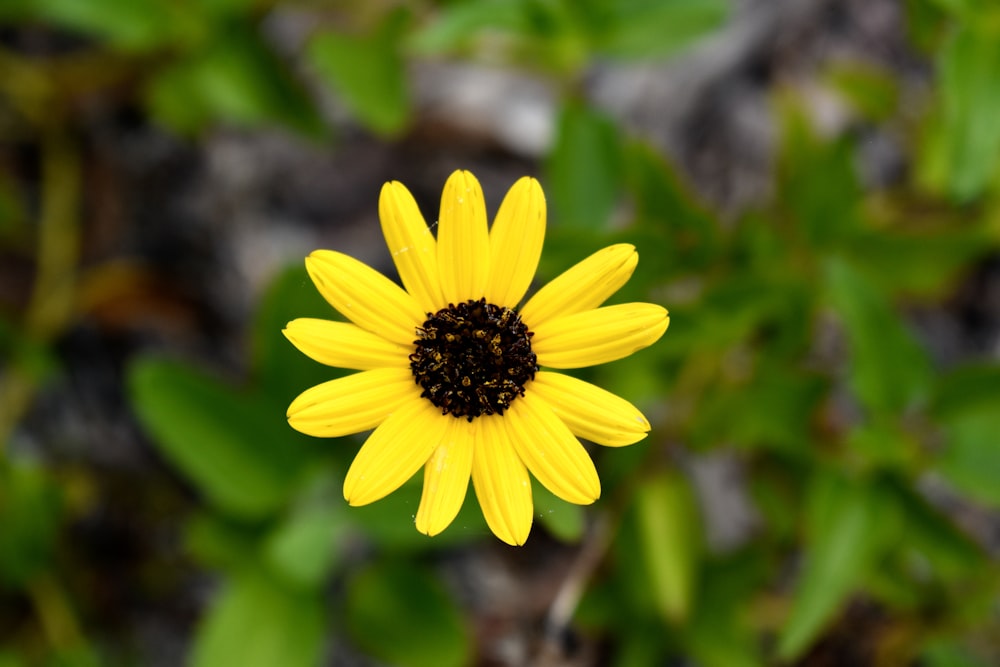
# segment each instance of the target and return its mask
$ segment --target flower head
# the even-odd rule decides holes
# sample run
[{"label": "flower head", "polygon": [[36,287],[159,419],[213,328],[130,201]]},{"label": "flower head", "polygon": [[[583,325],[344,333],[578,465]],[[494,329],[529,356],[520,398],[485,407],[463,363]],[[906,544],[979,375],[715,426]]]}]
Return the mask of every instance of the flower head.
[{"label": "flower head", "polygon": [[384,185],[378,206],[383,233],[404,287],[343,253],[318,249],[305,260],[308,272],[324,298],[351,322],[300,318],[289,323],[283,333],[303,353],[324,364],[361,371],[305,390],[288,408],[289,423],[297,430],[317,437],[335,437],[374,429],[354,459],[344,482],[344,498],[352,505],[364,505],[389,495],[423,467],[423,491],[415,522],[418,531],[435,536],[451,523],[464,502],[470,478],[489,527],[503,542],[519,545],[527,540],[533,513],[529,472],[551,492],[570,503],[590,504],[600,496],[600,480],[589,455],[577,437],[610,447],[634,444],[649,432],[649,422],[629,402],[594,385],[549,369],[579,368],[620,359],[658,340],[670,323],[666,309],[653,304],[633,303],[599,307],[630,278],[638,260],[634,247],[623,243],[599,250],[546,285],[519,307],[537,268],[545,231],[546,203],[538,182],[525,176],[513,185],[489,228],[482,189],[471,172],[457,171],[447,180],[442,197],[437,238],[430,231],[409,191],[397,181]]}]

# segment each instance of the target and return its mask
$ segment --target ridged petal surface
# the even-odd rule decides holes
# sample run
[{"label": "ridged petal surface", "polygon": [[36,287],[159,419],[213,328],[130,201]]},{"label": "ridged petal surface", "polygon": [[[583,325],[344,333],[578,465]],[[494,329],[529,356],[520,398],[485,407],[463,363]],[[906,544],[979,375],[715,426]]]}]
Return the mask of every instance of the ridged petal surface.
[{"label": "ridged petal surface", "polygon": [[379,425],[404,402],[427,402],[419,398],[420,388],[415,384],[410,368],[384,368],[364,371],[316,385],[300,394],[290,405],[287,411],[289,424],[299,432],[318,437],[336,437],[366,431]]},{"label": "ridged petal surface", "polygon": [[487,218],[483,193],[480,184],[472,174],[466,171],[456,171],[448,178],[443,191],[440,210],[438,236],[438,264],[443,298],[448,303],[457,303],[468,300],[477,300],[484,297],[490,270],[490,253]]},{"label": "ridged petal surface", "polygon": [[442,439],[449,417],[442,415],[430,402],[422,399],[404,401],[369,437],[356,456],[346,475],[343,490],[345,499],[353,506],[365,505],[380,499],[397,489],[417,472],[427,461]]},{"label": "ridged petal surface", "polygon": [[414,298],[386,277],[363,263],[345,254],[328,250],[316,250],[306,260],[307,270],[323,297],[339,312],[365,330],[402,345],[412,344],[416,337],[416,327],[425,321],[426,315]]},{"label": "ridged petal surface", "polygon": [[572,267],[541,288],[531,297],[520,311],[522,319],[531,328],[554,317],[560,317],[596,308],[623,286],[631,276],[638,262],[638,256],[633,245],[617,244],[600,250]]},{"label": "ridged petal surface", "polygon": [[545,321],[535,326],[531,349],[536,353],[539,366],[555,368],[577,368],[600,364],[623,358],[651,344],[660,338],[670,324],[667,311],[659,305],[644,303],[628,303],[599,308]]},{"label": "ridged petal surface", "polygon": [[435,312],[446,305],[441,293],[437,254],[437,243],[410,192],[400,182],[390,182],[383,186],[379,201],[379,212],[382,230],[387,245],[405,288],[420,305],[424,312]]},{"label": "ridged petal surface", "polygon": [[491,303],[512,308],[516,306],[524,296],[535,274],[541,253],[545,235],[546,207],[544,195],[537,181],[529,177],[523,177],[512,186],[501,205],[489,234],[491,254],[489,284],[486,291],[486,299]]},{"label": "ridged petal surface", "polygon": [[500,539],[510,545],[522,545],[527,539],[533,519],[533,508],[530,479],[526,468],[515,450],[508,432],[507,415],[482,416],[472,422],[478,429],[475,438],[475,446],[472,470],[472,477],[476,495],[490,529]]},{"label": "ridged petal surface", "polygon": [[333,367],[363,370],[390,367],[409,366],[408,356],[414,349],[414,345],[400,345],[350,323],[311,318],[299,318],[288,323],[282,333],[294,346],[313,360]]},{"label": "ridged petal surface", "polygon": [[650,424],[638,409],[626,400],[595,385],[561,373],[539,371],[527,390],[545,401],[573,434],[597,444],[614,447],[629,445],[645,438],[650,428]]},{"label": "ridged petal surface", "polygon": [[473,460],[475,427],[464,419],[458,419],[446,416],[447,424],[441,441],[424,467],[423,491],[416,518],[416,528],[422,533],[433,536],[443,531],[453,520],[461,508],[468,490]]},{"label": "ridged petal surface", "polygon": [[524,396],[517,399],[512,403],[506,416],[512,441],[519,456],[530,472],[552,493],[568,502],[579,504],[590,504],[600,496],[601,489],[599,477],[590,456],[569,429],[556,415],[546,402],[529,389]]}]

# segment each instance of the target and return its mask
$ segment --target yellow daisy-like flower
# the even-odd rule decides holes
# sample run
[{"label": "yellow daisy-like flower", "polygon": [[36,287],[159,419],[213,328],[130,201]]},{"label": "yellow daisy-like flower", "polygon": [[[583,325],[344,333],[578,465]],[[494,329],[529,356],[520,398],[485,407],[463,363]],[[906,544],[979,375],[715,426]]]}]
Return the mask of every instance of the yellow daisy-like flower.
[{"label": "yellow daisy-like flower", "polygon": [[577,437],[614,448],[642,440],[651,427],[639,410],[625,400],[594,385],[548,369],[580,368],[622,358],[657,341],[670,324],[667,310],[655,304],[635,303],[599,307],[632,276],[638,260],[634,247],[624,243],[599,250],[540,289],[522,307],[518,307],[533,278],[543,245],[546,215],[545,199],[537,180],[522,177],[508,192],[490,229],[481,186],[470,172],[457,171],[447,179],[442,197],[437,238],[432,235],[409,191],[398,181],[384,185],[378,206],[382,229],[405,290],[374,269],[338,251],[315,250],[305,262],[318,291],[351,323],[304,318],[291,321],[283,333],[299,350],[320,363],[361,371],[308,389],[291,403],[287,415],[292,428],[317,437],[336,437],[374,429],[352,463],[344,483],[344,497],[353,506],[365,505],[389,495],[423,467],[423,492],[416,518],[416,529],[428,535],[438,534],[451,523],[464,502],[470,477],[489,528],[504,542],[517,546],[526,542],[534,516],[529,471],[549,490],[569,503],[590,504],[601,495],[600,480],[589,455]]}]

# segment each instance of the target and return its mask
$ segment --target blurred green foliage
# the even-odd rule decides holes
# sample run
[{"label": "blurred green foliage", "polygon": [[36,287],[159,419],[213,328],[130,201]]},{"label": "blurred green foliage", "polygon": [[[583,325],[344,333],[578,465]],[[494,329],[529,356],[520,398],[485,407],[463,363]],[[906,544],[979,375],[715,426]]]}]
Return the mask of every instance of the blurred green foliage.
[{"label": "blurred green foliage", "polygon": [[[532,0],[426,3],[411,9],[389,3],[343,3],[302,40],[295,64],[314,74],[313,90],[268,39],[263,24],[276,3],[262,0],[9,0],[0,6],[0,19],[16,26],[44,26],[78,36],[101,70],[73,80],[64,60],[40,63],[0,50],[0,95],[50,145],[58,146],[66,95],[127,83],[152,119],[193,138],[221,123],[252,128],[281,127],[318,141],[331,136],[316,97],[332,94],[360,125],[388,140],[405,134],[413,118],[408,68],[421,58],[492,59],[549,76],[560,91],[555,142],[542,167],[553,219],[539,277],[548,278],[612,241],[634,242],[643,257],[635,276],[617,298],[659,301],[671,309],[672,326],[661,343],[635,357],[587,371],[586,376],[642,405],[655,424],[650,439],[629,449],[595,452],[606,491],[595,508],[568,506],[535,486],[537,533],[600,553],[573,619],[581,631],[606,642],[612,665],[652,665],[681,654],[706,667],[750,666],[801,660],[827,638],[850,637],[874,646],[882,664],[986,665],[1000,653],[982,638],[997,635],[998,562],[924,491],[928,483],[945,485],[956,507],[997,513],[1000,499],[1000,367],[972,360],[960,368],[939,368],[906,315],[910,306],[939,303],[972,268],[1000,246],[1000,9],[986,0],[907,0],[908,34],[934,65],[934,83],[921,114],[903,113],[899,82],[887,71],[856,63],[832,63],[823,80],[865,124],[890,123],[908,139],[913,175],[889,192],[868,192],[857,177],[857,141],[816,133],[796,92],[776,90],[773,109],[782,137],[771,201],[727,221],[697,201],[663,157],[589,102],[579,85],[591,62],[667,57],[721,25],[729,8],[720,0]],[[276,277],[251,323],[248,375],[239,385],[178,358],[139,356],[128,369],[127,390],[136,416],[165,459],[195,489],[202,505],[187,521],[185,553],[222,582],[198,624],[189,662],[204,666],[315,665],[342,640],[384,663],[412,667],[470,664],[477,652],[471,619],[441,582],[440,557],[452,549],[492,541],[472,500],[445,534],[430,540],[413,530],[420,480],[370,507],[347,508],[339,492],[359,437],[320,443],[289,430],[283,412],[295,394],[340,372],[307,360],[279,334],[290,318],[333,316],[298,266]],[[98,665],[102,649],[60,588],[59,540],[71,518],[62,471],[22,457],[0,459],[0,596],[15,593],[30,601],[38,622],[0,627],[0,665]],[[35,320],[5,310],[0,321],[0,446],[8,442],[28,404],[58,367],[50,348],[73,312]],[[711,549],[690,463],[715,454],[738,461],[756,520],[752,535],[732,549]],[[24,247],[25,210],[10,183],[0,180],[0,244]],[[863,626],[851,613],[859,604],[877,608],[879,623]],[[38,255],[46,254],[44,226],[66,220],[41,215]],[[56,253],[62,274],[74,272],[73,252]]]}]

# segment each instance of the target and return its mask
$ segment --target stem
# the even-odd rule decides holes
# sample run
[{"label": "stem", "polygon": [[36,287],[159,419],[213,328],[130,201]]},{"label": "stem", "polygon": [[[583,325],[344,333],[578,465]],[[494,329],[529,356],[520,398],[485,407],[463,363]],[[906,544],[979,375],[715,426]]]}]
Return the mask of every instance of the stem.
[{"label": "stem", "polygon": [[25,323],[28,334],[39,340],[50,341],[63,329],[73,314],[75,295],[75,271],[79,253],[80,237],[78,222],[81,172],[78,152],[62,131],[50,130],[43,136],[42,151],[42,168],[43,188],[40,214],[36,282],[27,310]]},{"label": "stem", "polygon": [[614,517],[608,512],[601,512],[591,526],[584,542],[554,598],[546,618],[543,642],[534,662],[535,667],[543,667],[550,664],[561,664],[563,634],[569,626],[586,588],[611,545],[618,517]]},{"label": "stem", "polygon": [[585,588],[610,546],[613,532],[611,528],[611,519],[607,513],[600,513],[593,525],[585,542],[551,605],[546,622],[546,634],[552,638],[553,632],[560,633],[568,626],[583,595]]},{"label": "stem", "polygon": [[[45,347],[64,330],[74,314],[76,295],[75,279],[80,245],[79,215],[82,171],[78,149],[65,128],[58,92],[46,71],[26,64],[0,49],[0,90],[23,115],[40,139],[42,188],[39,209],[36,274],[34,286],[24,316],[21,332],[14,332],[33,346]],[[65,592],[49,571],[27,582],[26,589],[48,641],[57,652],[81,646],[84,640],[80,627]],[[28,355],[17,353],[18,344],[14,343],[15,352],[10,366],[0,378],[0,458],[12,431],[31,405],[44,374]]]},{"label": "stem", "polygon": [[50,573],[44,573],[28,582],[27,589],[39,619],[50,644],[58,650],[65,650],[82,644],[82,636],[73,612],[67,602],[62,590],[57,584]]},{"label": "stem", "polygon": [[[42,138],[42,190],[39,219],[36,279],[24,318],[23,334],[37,344],[47,344],[63,330],[72,316],[75,306],[75,271],[79,254],[80,236],[78,224],[81,173],[80,158],[76,148],[61,129],[45,128]],[[0,452],[4,448],[15,425],[29,408],[41,380],[39,372],[15,357],[0,384]]]}]

